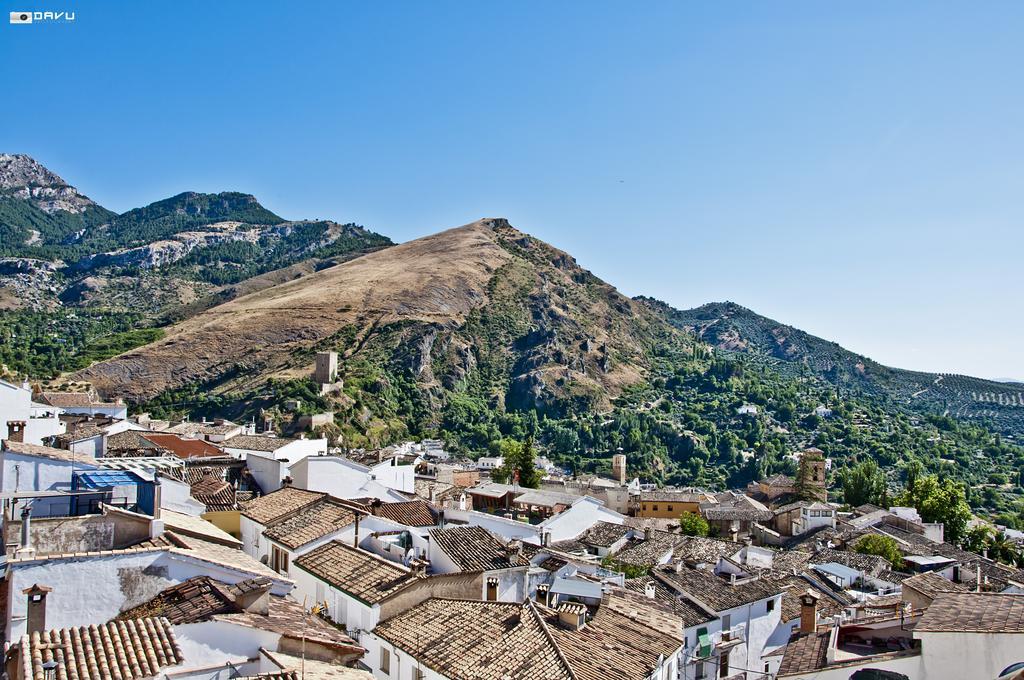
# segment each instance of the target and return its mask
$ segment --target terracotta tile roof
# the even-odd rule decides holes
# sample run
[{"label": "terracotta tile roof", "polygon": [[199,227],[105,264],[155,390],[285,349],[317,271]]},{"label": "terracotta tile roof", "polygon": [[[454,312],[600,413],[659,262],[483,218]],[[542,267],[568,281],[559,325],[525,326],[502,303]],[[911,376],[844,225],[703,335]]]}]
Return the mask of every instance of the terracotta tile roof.
[{"label": "terracotta tile roof", "polygon": [[648,575],[642,577],[626,580],[625,585],[628,590],[645,595],[648,584],[653,584],[655,591],[655,600],[664,606],[669,607],[673,612],[683,623],[685,627],[689,627],[714,620],[717,616],[689,600],[653,577]]},{"label": "terracotta tile roof", "polygon": [[351,648],[355,650],[362,650],[352,638],[339,629],[315,615],[306,612],[302,604],[286,596],[271,596],[267,615],[249,612],[220,613],[213,616],[214,620],[227,622],[259,630],[263,630],[276,633],[296,641],[302,640],[303,634],[306,639],[333,646]]},{"label": "terracotta tile roof", "polygon": [[667,634],[651,627],[641,620],[625,615],[607,606],[601,606],[579,631],[559,625],[557,611],[541,610],[550,633],[577,680],[646,680],[658,665],[659,657],[670,658],[684,643],[679,637]]},{"label": "terracotta tile roof", "polygon": [[242,541],[201,517],[175,511],[164,508],[161,515],[167,530],[187,541],[190,536],[203,540],[221,544],[234,548],[242,548]]},{"label": "terracotta tile roof", "polygon": [[914,630],[922,632],[1024,633],[1024,594],[988,593],[939,593],[925,611]]},{"label": "terracotta tile roof", "polygon": [[953,582],[934,572],[927,572],[918,574],[903,580],[901,586],[904,588],[911,588],[916,591],[927,597],[932,598],[941,593],[970,592],[970,588],[960,583]]},{"label": "terracotta tile roof", "polygon": [[263,525],[268,525],[285,516],[318,501],[326,496],[324,493],[304,490],[293,487],[285,487],[246,503],[242,510],[242,514]]},{"label": "terracotta tile roof", "polygon": [[290,549],[295,549],[340,530],[355,522],[355,514],[352,509],[329,497],[323,498],[292,515],[271,524],[262,534],[268,538]]},{"label": "terracotta tile roof", "polygon": [[702,503],[715,500],[712,495],[702,491],[664,490],[656,490],[647,492],[641,492],[640,497],[640,501],[691,503]]},{"label": "terracotta tile roof", "polygon": [[108,407],[118,405],[113,402],[104,402],[96,400],[92,394],[85,392],[41,392],[38,396],[40,403],[44,403],[49,405],[61,408],[75,408],[96,406],[101,407]]},{"label": "terracotta tile roof", "polygon": [[337,541],[333,541],[316,548],[296,559],[293,564],[358,599],[372,605],[420,578],[403,566],[368,552]]},{"label": "terracotta tile roof", "polygon": [[809,564],[818,564],[837,563],[871,575],[876,576],[888,570],[891,565],[885,558],[875,555],[859,553],[852,551],[841,551],[829,548],[825,548],[814,553],[809,560]]},{"label": "terracotta tile roof", "polygon": [[604,521],[599,521],[580,535],[577,539],[581,544],[597,547],[609,547],[626,536],[632,530],[627,526]]},{"label": "terracotta tile roof", "polygon": [[788,574],[779,576],[765,576],[764,578],[780,588],[782,592],[781,621],[785,623],[799,618],[801,611],[800,595],[810,588],[820,595],[817,606],[819,616],[828,617],[843,613],[847,605],[852,604],[852,601],[840,601],[839,597],[830,589],[822,588],[817,580],[808,579],[801,575]]},{"label": "terracotta tile roof", "polygon": [[218,424],[215,422],[187,421],[168,427],[163,431],[177,434],[190,435],[202,434],[207,435],[213,435],[224,434],[243,426],[226,420]]},{"label": "terracotta tile roof", "polygon": [[374,680],[374,676],[366,671],[348,667],[336,662],[329,662],[294,656],[277,651],[272,652],[264,648],[260,650],[262,656],[267,658],[279,667],[280,671],[264,673],[236,680]]},{"label": "terracotta tile roof", "polygon": [[757,579],[732,583],[709,570],[685,568],[678,569],[661,567],[654,572],[655,577],[673,589],[685,593],[688,598],[706,605],[715,611],[720,612],[761,600],[771,598],[781,593],[782,588],[768,581]]},{"label": "terracotta tile roof", "polygon": [[674,552],[674,558],[692,564],[716,564],[721,557],[728,557],[734,555],[745,546],[741,543],[718,539],[696,536],[682,536]]},{"label": "terracotta tile roof", "polygon": [[99,436],[103,436],[106,432],[105,428],[92,424],[85,424],[74,427],[67,432],[53,436],[53,442],[65,445]]},{"label": "terracotta tile roof", "polygon": [[108,436],[106,442],[106,451],[108,456],[124,456],[126,451],[131,452],[144,451],[149,455],[158,455],[158,452],[162,450],[160,446],[149,440],[144,437],[145,431],[131,430],[128,430]]},{"label": "terracotta tile roof", "polygon": [[0,447],[4,451],[10,451],[17,454],[42,457],[60,461],[94,466],[98,464],[96,459],[90,456],[82,454],[74,454],[72,451],[5,439],[0,442]]},{"label": "terracotta tile roof", "polygon": [[128,610],[121,612],[116,618],[120,620],[153,617],[164,617],[174,624],[194,623],[209,620],[213,615],[237,611],[234,601],[237,595],[257,587],[270,587],[271,582],[269,578],[259,577],[243,581],[233,586],[215,580],[207,576],[197,576],[163,590],[150,600]]},{"label": "terracotta tile roof", "polygon": [[523,554],[516,554],[508,549],[505,544],[489,531],[479,526],[455,526],[442,529],[434,529],[430,531],[430,537],[436,548],[442,551],[463,571],[504,569],[529,565],[529,559]]},{"label": "terracotta tile roof", "polygon": [[208,512],[233,510],[237,508],[236,494],[234,486],[209,471],[198,481],[192,484],[190,494],[193,498],[206,506]]},{"label": "terracotta tile roof", "polygon": [[637,535],[630,539],[623,548],[614,554],[614,559],[625,564],[636,566],[651,567],[661,563],[666,554],[671,555],[683,543],[681,535],[655,529],[651,529],[650,538]]},{"label": "terracotta tile roof", "polygon": [[255,451],[272,452],[277,450],[289,444],[300,440],[291,438],[267,436],[268,435],[240,435],[224,440],[223,445],[227,448],[231,448]]},{"label": "terracotta tile roof", "polygon": [[555,645],[551,634],[532,604],[454,600],[432,598],[394,617],[381,622],[372,633],[417,658],[419,662],[451,680],[502,680],[506,678],[528,678],[532,680],[571,680],[573,675]]},{"label": "terracotta tile roof", "polygon": [[217,457],[224,455],[221,449],[203,440],[195,439],[187,439],[175,434],[146,432],[143,437],[161,448],[182,459],[196,458]]},{"label": "terracotta tile roof", "polygon": [[402,502],[383,503],[375,508],[374,514],[404,525],[412,527],[420,527],[435,526],[437,522],[435,513],[429,503],[419,499]]},{"label": "terracotta tile roof", "polygon": [[791,639],[785,649],[777,676],[780,677],[810,672],[827,666],[827,653],[830,635],[830,628],[815,633],[797,636]]},{"label": "terracotta tile roof", "polygon": [[43,664],[54,659],[60,664],[64,677],[78,678],[82,680],[114,678],[121,680],[140,680],[158,675],[161,669],[183,663],[183,657],[170,622],[164,618],[144,618],[69,629],[55,629],[22,637],[20,644],[20,659],[24,676],[33,680],[44,680]]}]

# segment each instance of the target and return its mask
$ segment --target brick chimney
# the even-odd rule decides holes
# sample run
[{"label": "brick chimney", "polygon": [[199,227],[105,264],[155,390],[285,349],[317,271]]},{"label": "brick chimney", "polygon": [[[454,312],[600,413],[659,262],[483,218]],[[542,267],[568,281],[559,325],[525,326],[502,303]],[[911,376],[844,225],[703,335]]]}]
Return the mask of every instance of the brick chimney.
[{"label": "brick chimney", "polygon": [[46,599],[48,594],[53,591],[51,588],[37,584],[34,585],[22,591],[28,597],[27,610],[27,627],[26,632],[30,635],[37,632],[41,633],[47,630],[46,625]]},{"label": "brick chimney", "polygon": [[801,610],[800,611],[800,634],[808,634],[816,632],[817,626],[817,601],[821,598],[814,590],[808,589],[806,592],[800,595]]},{"label": "brick chimney", "polygon": [[8,434],[7,439],[14,442],[24,442],[24,433],[26,426],[26,421],[11,420],[13,421],[7,421]]}]

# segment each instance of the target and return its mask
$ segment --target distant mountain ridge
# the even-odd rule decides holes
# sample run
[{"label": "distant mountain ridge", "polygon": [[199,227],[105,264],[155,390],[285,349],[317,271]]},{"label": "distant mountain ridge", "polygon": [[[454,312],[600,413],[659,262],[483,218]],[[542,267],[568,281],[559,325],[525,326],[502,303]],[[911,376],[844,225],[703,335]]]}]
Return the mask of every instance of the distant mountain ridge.
[{"label": "distant mountain ridge", "polygon": [[[612,452],[625,452],[631,471],[655,482],[734,488],[776,472],[794,474],[792,452],[811,445],[825,449],[837,468],[870,455],[894,478],[909,459],[970,484],[973,505],[1010,503],[1024,458],[1023,388],[981,379],[896,370],[729,302],[680,311],[650,298],[630,299],[579,265],[571,255],[516,229],[504,218],[488,218],[399,245],[358,225],[321,221],[286,221],[243,193],[181,194],[120,215],[79,201],[76,213],[47,202],[55,195],[78,201],[56,178],[26,168],[10,173],[5,203],[54,222],[44,230],[0,215],[0,228],[25,239],[3,244],[18,254],[0,258],[0,323],[0,361],[13,376],[91,381],[106,396],[122,396],[159,417],[269,415],[285,429],[300,427],[299,414],[333,413],[320,431],[346,446],[373,448],[411,437],[440,437],[458,451],[483,453],[504,440],[534,437],[539,451],[571,469],[608,474]],[[310,378],[315,354],[323,349],[339,352],[339,383],[326,392]],[[53,188],[22,186],[25,177]]]},{"label": "distant mountain ridge", "polygon": [[311,269],[392,244],[390,240],[353,224],[342,225],[331,221],[289,221],[264,208],[253,195],[237,192],[205,193],[185,192],[121,214],[107,210],[79,192],[65,180],[27,155],[0,154],[0,309],[56,310],[69,306],[140,312],[149,316],[175,318],[201,308],[227,300],[241,282],[309,260]]},{"label": "distant mountain ridge", "polygon": [[676,327],[694,333],[698,338],[723,351],[752,357],[769,363],[782,372],[795,376],[811,374],[841,389],[887,399],[910,410],[992,422],[997,428],[1009,432],[1024,432],[1024,386],[962,375],[920,372],[888,367],[831,342],[763,316],[732,302],[709,303],[691,310],[676,310],[661,302],[650,298],[638,298],[660,313]]}]

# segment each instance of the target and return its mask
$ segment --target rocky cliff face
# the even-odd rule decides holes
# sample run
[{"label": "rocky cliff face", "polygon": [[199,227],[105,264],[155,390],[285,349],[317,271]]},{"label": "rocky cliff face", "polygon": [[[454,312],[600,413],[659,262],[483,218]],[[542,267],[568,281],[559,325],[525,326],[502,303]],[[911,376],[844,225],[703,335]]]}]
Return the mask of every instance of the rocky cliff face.
[{"label": "rocky cliff face", "polygon": [[0,154],[0,191],[19,199],[27,201],[47,214],[51,214],[60,211],[76,214],[84,212],[97,204],[55,174],[27,155],[19,154]]}]

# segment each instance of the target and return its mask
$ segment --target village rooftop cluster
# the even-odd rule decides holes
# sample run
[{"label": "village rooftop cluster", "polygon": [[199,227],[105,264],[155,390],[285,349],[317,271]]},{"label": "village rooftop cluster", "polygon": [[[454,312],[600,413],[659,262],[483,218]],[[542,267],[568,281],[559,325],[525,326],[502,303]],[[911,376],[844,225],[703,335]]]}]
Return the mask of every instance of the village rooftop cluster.
[{"label": "village rooftop cluster", "polygon": [[[544,478],[535,490],[490,480],[500,458],[458,459],[439,441],[408,442],[374,451],[333,450],[324,438],[275,436],[270,423],[235,423],[225,419],[171,422],[129,415],[125,404],[101,400],[94,392],[46,392],[0,380],[0,484],[2,488],[4,552],[0,569],[0,626],[9,680],[302,678],[420,680],[492,680],[911,679],[948,680],[1017,678],[1024,658],[1024,572],[946,543],[942,524],[925,524],[913,508],[863,506],[842,512],[827,500],[827,453],[816,449],[797,451],[801,481],[780,474],[733,491],[655,488],[628,477],[626,456],[613,457],[613,477],[569,477],[545,459],[536,460]],[[870,534],[892,538],[900,550],[902,565],[851,548]],[[711,536],[686,535],[679,526],[682,513],[702,517]]]}]

